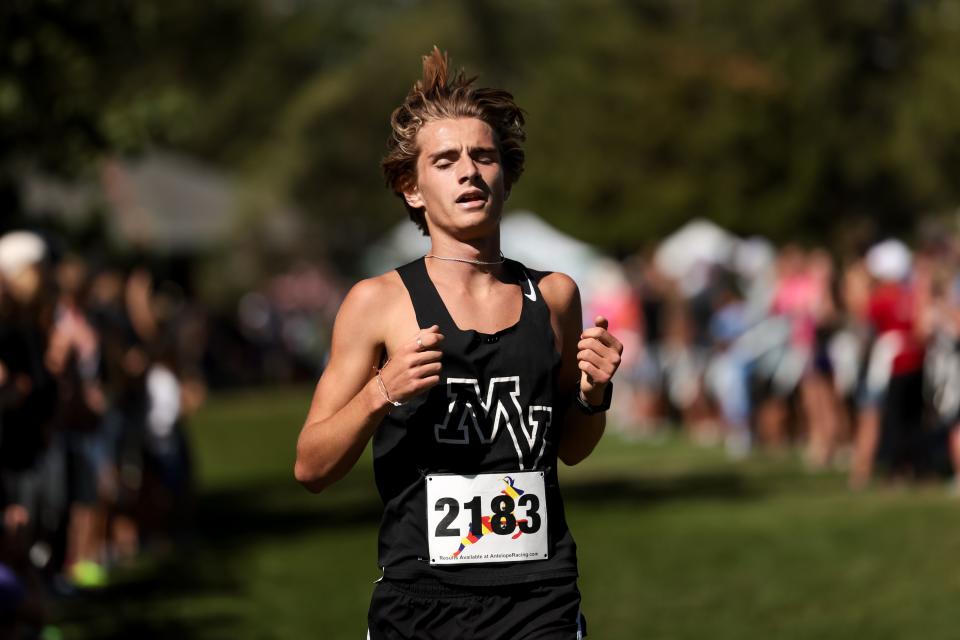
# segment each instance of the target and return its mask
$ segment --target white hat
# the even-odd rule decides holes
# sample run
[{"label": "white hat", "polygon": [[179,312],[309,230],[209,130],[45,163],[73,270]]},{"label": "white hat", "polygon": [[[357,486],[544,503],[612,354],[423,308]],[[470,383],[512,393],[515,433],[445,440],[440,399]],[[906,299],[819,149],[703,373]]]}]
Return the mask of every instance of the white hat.
[{"label": "white hat", "polygon": [[38,264],[43,261],[47,253],[45,242],[39,235],[28,231],[12,231],[0,237],[0,276],[11,278],[15,276],[22,270],[27,267]]},{"label": "white hat", "polygon": [[910,250],[901,241],[894,239],[888,239],[871,247],[866,254],[866,266],[869,273],[879,280],[890,281],[900,281],[906,278],[910,271],[912,256]]}]

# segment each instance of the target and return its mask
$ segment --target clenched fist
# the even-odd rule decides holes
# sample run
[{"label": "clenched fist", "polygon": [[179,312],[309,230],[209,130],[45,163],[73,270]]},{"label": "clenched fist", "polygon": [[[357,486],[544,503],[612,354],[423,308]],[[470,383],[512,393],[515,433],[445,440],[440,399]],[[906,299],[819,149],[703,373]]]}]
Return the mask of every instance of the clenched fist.
[{"label": "clenched fist", "polygon": [[400,347],[380,370],[380,375],[388,401],[403,403],[437,385],[440,381],[441,361],[442,353],[439,348],[444,338],[436,324],[426,329],[423,329],[411,340]]},{"label": "clenched fist", "polygon": [[614,336],[607,331],[608,323],[604,317],[598,315],[595,320],[595,326],[582,332],[578,345],[577,362],[581,372],[579,389],[588,404],[597,405],[602,402],[605,389],[617,370],[621,361],[623,346]]}]

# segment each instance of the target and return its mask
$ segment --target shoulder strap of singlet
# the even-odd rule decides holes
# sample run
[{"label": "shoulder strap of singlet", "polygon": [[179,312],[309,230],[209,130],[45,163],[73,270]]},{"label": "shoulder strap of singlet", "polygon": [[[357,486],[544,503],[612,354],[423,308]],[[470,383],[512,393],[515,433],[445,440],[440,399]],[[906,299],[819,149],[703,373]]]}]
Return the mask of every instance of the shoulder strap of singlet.
[{"label": "shoulder strap of singlet", "polygon": [[411,298],[418,324],[422,328],[426,328],[435,324],[440,327],[441,332],[446,333],[455,327],[454,323],[427,272],[424,259],[422,257],[396,269],[402,280]]},{"label": "shoulder strap of singlet", "polygon": [[549,310],[537,283],[528,270],[522,263],[508,258],[507,262],[517,279],[517,281],[523,292],[524,297],[523,304],[537,309],[540,314],[544,313],[549,314]]}]

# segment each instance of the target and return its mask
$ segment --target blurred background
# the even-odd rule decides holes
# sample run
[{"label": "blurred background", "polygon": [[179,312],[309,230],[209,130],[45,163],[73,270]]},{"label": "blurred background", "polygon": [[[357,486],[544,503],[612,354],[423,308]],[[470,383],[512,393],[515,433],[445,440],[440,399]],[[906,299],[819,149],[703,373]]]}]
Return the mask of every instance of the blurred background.
[{"label": "blurred background", "polygon": [[955,637],[960,468],[960,72],[960,3],[951,0],[801,1],[600,0],[591,2],[269,0],[7,1],[0,8],[0,485],[4,533],[0,557],[0,638],[362,638],[375,561],[379,508],[368,457],[341,484],[315,497],[292,481],[294,443],[325,360],[335,311],[352,283],[422,255],[427,246],[379,174],[390,114],[420,73],[420,58],[436,43],[483,85],[508,88],[527,112],[526,170],[511,195],[503,226],[503,253],[532,267],[566,271],[581,285],[587,320],[602,312],[626,346],[607,435],[592,459],[562,473],[581,558],[581,586],[592,638],[740,638]]}]

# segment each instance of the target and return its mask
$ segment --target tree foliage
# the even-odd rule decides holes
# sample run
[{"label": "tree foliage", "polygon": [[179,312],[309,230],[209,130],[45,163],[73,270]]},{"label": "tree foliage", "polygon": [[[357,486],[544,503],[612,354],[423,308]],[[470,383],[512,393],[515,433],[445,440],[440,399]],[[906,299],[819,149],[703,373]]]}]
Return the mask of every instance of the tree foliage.
[{"label": "tree foliage", "polygon": [[378,166],[388,132],[388,116],[418,74],[419,57],[436,43],[482,82],[509,88],[528,113],[527,170],[512,194],[511,206],[535,210],[565,230],[612,250],[631,250],[696,216],[707,216],[740,233],[764,233],[776,238],[825,238],[857,221],[869,221],[877,233],[909,231],[918,215],[954,207],[960,199],[960,73],[960,6],[946,0],[880,0],[873,2],[726,0],[605,0],[574,2],[483,0],[392,2],[218,0],[211,3],[150,0],[134,3],[11,0],[3,10],[0,83],[1,164],[27,157],[74,170],[104,151],[127,151],[151,142],[176,146],[238,171],[250,191],[249,216],[257,217],[263,197],[292,201],[305,213],[308,225],[293,253],[323,253],[345,262],[386,227],[406,217],[401,205],[383,186]]}]

